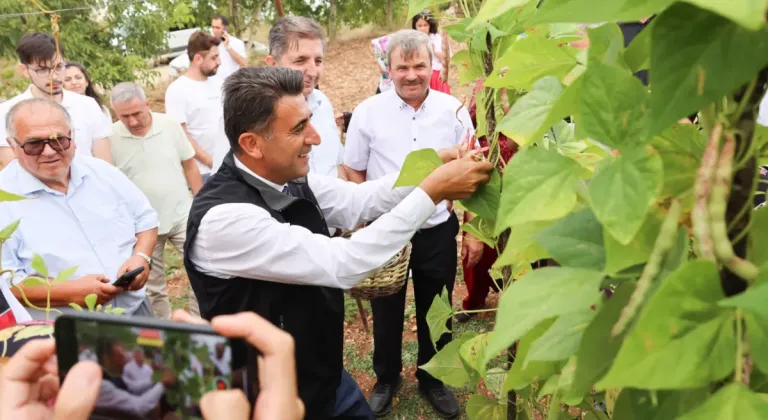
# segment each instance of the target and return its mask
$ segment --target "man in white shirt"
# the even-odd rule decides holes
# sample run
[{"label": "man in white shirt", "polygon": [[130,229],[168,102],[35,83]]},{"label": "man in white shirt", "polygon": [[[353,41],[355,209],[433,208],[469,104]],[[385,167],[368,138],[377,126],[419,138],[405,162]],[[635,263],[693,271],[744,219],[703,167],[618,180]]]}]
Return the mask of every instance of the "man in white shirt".
[{"label": "man in white shirt", "polygon": [[[242,311],[255,311],[294,336],[300,396],[304,402],[308,419],[347,418],[373,418],[372,414],[357,384],[343,369],[344,290],[352,287],[378,270],[400,250],[435,210],[435,203],[470,196],[480,183],[487,182],[491,164],[465,157],[441,166],[415,188],[392,188],[398,174],[360,185],[317,174],[308,174],[310,149],[320,143],[320,137],[310,121],[311,111],[303,95],[304,77],[300,72],[279,67],[241,68],[224,83],[224,116],[231,149],[218,172],[203,187],[193,201],[185,246],[185,267],[200,304],[203,318]],[[328,227],[352,229],[359,223],[379,218],[347,239],[329,237]],[[245,350],[234,344],[232,352],[234,365],[242,365],[238,358]],[[442,153],[444,162],[455,159],[459,153],[454,149]]]},{"label": "man in white shirt", "polygon": [[94,156],[110,163],[111,160],[108,138],[110,131],[110,124],[93,98],[64,90],[63,82],[66,65],[61,44],[57,53],[55,41],[50,35],[42,33],[31,33],[23,36],[18,42],[16,51],[20,61],[19,70],[30,81],[30,85],[26,91],[0,104],[0,168],[7,166],[15,157],[9,145],[4,141],[8,136],[4,120],[11,107],[24,99],[37,98],[52,99],[63,106],[71,116],[73,124],[72,137],[77,144],[77,154],[83,156]]},{"label": "man in white shirt", "polygon": [[[171,309],[166,287],[164,256],[165,245],[168,241],[181,253],[186,236],[187,216],[192,200],[189,190],[195,195],[203,184],[194,156],[195,152],[178,121],[165,114],[151,112],[148,100],[142,88],[137,83],[125,82],[117,85],[112,89],[111,104],[118,118],[113,127],[110,139],[115,165],[146,195],[159,217],[158,238],[152,256],[151,272],[146,287],[154,314],[159,318],[170,319]],[[189,301],[190,313],[199,314],[197,302],[192,292]]]},{"label": "man in white shirt", "polygon": [[137,395],[145,392],[155,385],[152,381],[153,371],[152,367],[146,364],[144,352],[140,347],[133,351],[133,356],[132,360],[125,364],[122,371],[122,378],[130,392]]},{"label": "man in white shirt", "polygon": [[[347,133],[345,163],[349,170],[349,179],[356,182],[374,181],[400,171],[407,155],[412,151],[427,148],[440,149],[460,144],[467,134],[474,131],[469,113],[456,98],[438,91],[429,89],[432,65],[432,50],[429,37],[425,34],[414,30],[403,30],[394,34],[388,41],[387,61],[394,85],[394,89],[366,99],[355,110]],[[428,362],[436,352],[430,337],[426,316],[433,298],[446,288],[450,298],[454,285],[457,263],[456,238],[459,228],[457,217],[443,201],[413,237],[410,267],[413,277],[419,345],[417,366]],[[400,291],[390,296],[371,300],[374,323],[374,370],[377,375],[377,383],[369,400],[372,409],[378,415],[386,415],[392,408],[392,399],[401,382],[402,359],[401,359],[403,319],[406,288],[405,284]],[[442,418],[452,418],[459,414],[459,406],[453,394],[437,379],[420,369],[416,373],[422,394]],[[437,343],[438,350],[451,340],[450,334],[445,334]]]},{"label": "man in white shirt", "polygon": [[226,79],[230,75],[242,67],[247,67],[247,56],[245,44],[243,41],[229,34],[228,30],[229,20],[225,17],[220,15],[212,18],[211,31],[214,37],[221,39],[221,42],[219,50],[221,63],[217,73],[222,80]]},{"label": "man in white shirt", "polygon": [[[68,303],[83,305],[86,295],[96,294],[98,303],[124,309],[127,314],[152,315],[143,287],[148,277],[150,257],[157,238],[157,215],[144,195],[116,168],[99,159],[75,155],[76,145],[71,139],[73,129],[68,114],[62,106],[49,100],[33,98],[18,103],[11,108],[6,118],[9,141],[16,158],[0,174],[1,189],[30,199],[0,203],[0,227],[21,219],[19,226],[2,248],[2,267],[15,273],[13,293],[20,300],[31,303],[30,314],[34,319],[46,319],[47,313],[36,308],[52,307],[51,317],[70,310]],[[64,278],[49,288],[43,285],[20,284],[29,276],[56,278],[58,274],[74,266],[78,267],[69,278]],[[145,268],[126,289],[111,285],[120,275],[139,267]],[[36,255],[41,256],[48,269],[40,268]]]},{"label": "man in white shirt", "polygon": [[[271,28],[268,39],[270,55],[265,58],[266,65],[284,67],[301,71],[304,76],[304,93],[312,113],[311,123],[320,136],[321,142],[318,146],[313,147],[309,157],[310,173],[339,177],[346,180],[346,172],[343,166],[343,149],[332,105],[326,95],[316,88],[324,68],[324,55],[326,44],[325,36],[321,25],[312,19],[298,16],[289,16],[277,20]],[[217,144],[213,172],[217,170],[230,148],[226,138],[221,138]]]},{"label": "man in white shirt", "polygon": [[194,157],[197,161],[199,170],[204,183],[210,175],[214,149],[217,139],[223,136],[220,125],[222,116],[221,91],[222,78],[215,76],[220,64],[219,49],[220,39],[203,32],[195,32],[189,39],[187,50],[190,60],[190,65],[188,71],[169,85],[165,95],[165,107],[166,113],[181,123],[195,151]]}]

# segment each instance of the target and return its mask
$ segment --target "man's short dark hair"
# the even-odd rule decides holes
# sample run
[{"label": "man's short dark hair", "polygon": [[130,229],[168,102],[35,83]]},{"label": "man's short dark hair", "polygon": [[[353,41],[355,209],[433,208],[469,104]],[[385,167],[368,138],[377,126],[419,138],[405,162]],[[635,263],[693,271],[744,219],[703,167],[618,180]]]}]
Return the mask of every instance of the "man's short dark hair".
[{"label": "man's short dark hair", "polygon": [[221,43],[221,39],[215,37],[207,33],[201,31],[197,31],[191,35],[188,42],[187,51],[190,60],[191,62],[196,54],[201,54],[203,57],[213,46],[217,46]]},{"label": "man's short dark hair", "polygon": [[272,123],[275,119],[276,104],[283,96],[295,96],[303,94],[303,72],[286,68],[274,67],[249,67],[240,69],[228,77],[224,83],[223,90],[223,108],[225,131],[231,147],[234,152],[240,152],[239,138],[241,134],[251,131],[269,137]]},{"label": "man's short dark hair", "polygon": [[[17,45],[16,51],[19,59],[22,64],[27,65],[37,62],[43,62],[52,61],[56,56],[56,42],[53,37],[45,33],[30,33],[24,35],[19,41]],[[59,43],[59,52],[63,57],[63,47]]]},{"label": "man's short dark hair", "polygon": [[222,24],[222,25],[226,27],[229,25],[229,21],[228,18],[222,15],[218,15],[212,18],[214,19],[211,20],[219,20]]}]

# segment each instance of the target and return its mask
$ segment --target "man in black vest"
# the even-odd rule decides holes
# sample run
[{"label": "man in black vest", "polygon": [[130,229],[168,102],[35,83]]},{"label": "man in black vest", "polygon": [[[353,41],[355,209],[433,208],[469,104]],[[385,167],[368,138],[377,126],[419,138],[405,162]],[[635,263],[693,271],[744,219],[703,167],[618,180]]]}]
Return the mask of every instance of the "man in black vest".
[{"label": "man in black vest", "polygon": [[[470,156],[459,157],[457,149],[442,151],[441,156],[446,164],[438,168],[416,188],[392,188],[398,174],[360,185],[316,174],[307,177],[309,150],[321,140],[310,122],[311,111],[303,94],[303,77],[301,72],[282,67],[241,68],[229,77],[224,84],[224,126],[231,148],[218,172],[206,183],[195,198],[189,217],[184,263],[204,318],[244,311],[254,311],[290,333],[295,339],[299,394],[305,405],[308,419],[344,418],[349,419],[373,418],[372,413],[356,383],[343,369],[343,335],[344,305],[343,292],[374,273],[404,247],[442,200],[467,198],[489,178],[490,164]],[[328,237],[328,226],[349,229],[369,220],[377,220],[348,239]],[[245,349],[233,347],[233,365],[243,364]]]}]

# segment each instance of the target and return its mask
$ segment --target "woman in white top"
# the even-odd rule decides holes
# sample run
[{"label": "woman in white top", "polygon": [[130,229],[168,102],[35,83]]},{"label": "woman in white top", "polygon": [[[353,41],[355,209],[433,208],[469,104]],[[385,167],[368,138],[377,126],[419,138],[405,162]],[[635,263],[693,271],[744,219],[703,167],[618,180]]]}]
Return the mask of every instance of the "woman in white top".
[{"label": "woman in white top", "polygon": [[66,70],[64,82],[63,84],[65,89],[73,92],[93,98],[101,108],[104,114],[111,124],[112,122],[112,117],[110,112],[106,105],[103,104],[101,97],[95,90],[91,81],[89,74],[82,64],[74,62],[66,63]]},{"label": "woman in white top", "polygon": [[432,75],[429,88],[450,94],[450,88],[447,82],[447,70],[443,72],[446,61],[446,53],[450,58],[450,52],[445,35],[438,34],[438,24],[436,18],[426,9],[412,18],[412,29],[414,29],[428,34],[431,40],[434,54],[432,60]]}]

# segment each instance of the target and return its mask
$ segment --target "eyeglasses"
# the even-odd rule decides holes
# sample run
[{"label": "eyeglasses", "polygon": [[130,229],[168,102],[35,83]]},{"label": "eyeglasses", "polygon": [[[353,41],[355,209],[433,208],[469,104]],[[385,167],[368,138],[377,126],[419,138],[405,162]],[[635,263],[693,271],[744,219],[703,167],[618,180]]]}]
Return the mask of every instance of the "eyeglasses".
[{"label": "eyeglasses", "polygon": [[49,77],[52,71],[57,73],[65,70],[67,64],[63,63],[59,63],[53,68],[47,67],[33,68],[27,65],[28,69],[34,72],[40,77]]},{"label": "eyeglasses", "polygon": [[23,144],[13,137],[13,139],[23,150],[26,155],[33,156],[38,156],[42,154],[47,144],[56,152],[61,152],[69,149],[71,145],[71,137],[65,136],[54,136],[47,139],[35,139],[27,141]]}]

